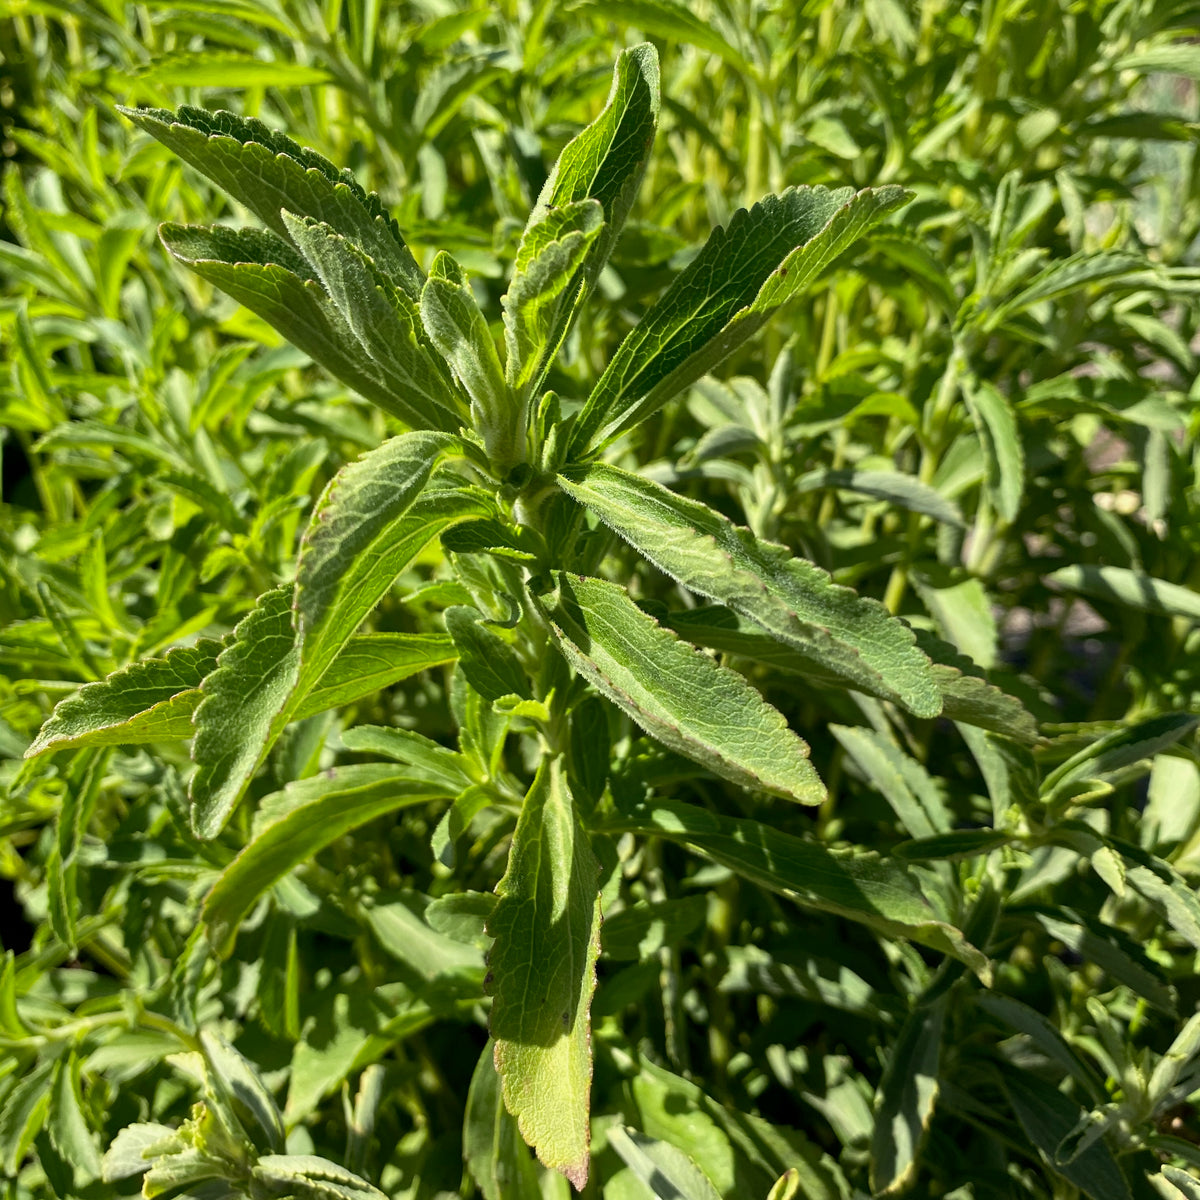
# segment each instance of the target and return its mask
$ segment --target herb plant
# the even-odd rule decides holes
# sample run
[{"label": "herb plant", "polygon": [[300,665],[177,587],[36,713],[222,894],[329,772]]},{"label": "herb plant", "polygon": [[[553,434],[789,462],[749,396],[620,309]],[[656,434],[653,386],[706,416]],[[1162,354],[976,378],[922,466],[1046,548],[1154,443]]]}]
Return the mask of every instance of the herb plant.
[{"label": "herb plant", "polygon": [[[259,119],[191,106],[120,108],[144,139],[111,172],[146,179],[163,246],[199,280],[178,284],[103,173],[24,134],[59,175],[10,173],[8,266],[24,289],[4,313],[15,383],[3,399],[40,516],[4,525],[4,635],[5,866],[38,933],[0,974],[0,1156],[15,1196],[482,1196],[791,1197],[1189,1197],[1200,1192],[1192,1119],[1200,1038],[1192,964],[1200,941],[1195,849],[1200,823],[1194,550],[1194,203],[1149,228],[1146,146],[1184,139],[1183,117],[1124,110],[1115,81],[1162,68],[1196,74],[1195,56],[1152,4],[956,19],[869,6],[867,16],[714,5],[705,21],[670,3],[638,3],[626,19],[692,51],[663,58],[646,42],[620,53],[607,103],[538,179],[530,139],[555,140],[553,82],[605,45],[598,5],[565,18],[473,9],[413,26],[355,3],[328,21],[289,5],[195,20],[214,45],[250,21],[280,58],[173,54],[139,76],[141,93],[220,69],[350,97],[390,170],[421,164],[420,215],[407,195],[399,225],[348,141],[302,104],[274,108],[356,160],[346,171]],[[404,53],[417,106],[374,84],[383,46]],[[750,114],[742,150],[702,123],[705,109]],[[118,25],[98,18],[88,53],[129,54]],[[197,224],[225,195],[257,225]],[[93,218],[67,214],[58,177],[93,205]],[[1134,214],[1096,233],[1105,203]],[[161,301],[187,286],[187,319]],[[496,47],[522,44],[526,76]],[[451,172],[471,204],[434,185]]]}]

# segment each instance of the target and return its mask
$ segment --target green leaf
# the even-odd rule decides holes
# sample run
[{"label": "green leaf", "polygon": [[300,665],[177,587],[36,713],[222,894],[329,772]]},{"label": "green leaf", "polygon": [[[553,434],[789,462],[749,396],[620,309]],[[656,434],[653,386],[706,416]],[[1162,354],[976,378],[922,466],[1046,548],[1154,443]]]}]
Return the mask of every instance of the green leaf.
[{"label": "green leaf", "polygon": [[266,890],[287,874],[351,830],[384,815],[448,795],[445,789],[430,785],[426,780],[412,780],[406,769],[386,764],[358,764],[334,768],[320,775],[295,782],[262,800],[252,839],[220,876],[203,904],[202,915],[213,946],[226,955],[232,947],[240,920]]},{"label": "green leaf", "polygon": [[449,749],[412,730],[377,726],[361,725],[345,731],[342,737],[343,745],[351,752],[382,755],[406,764],[431,781],[447,788],[452,795],[474,786],[475,780],[468,770],[469,760],[462,754]]},{"label": "green leaf", "polygon": [[130,109],[118,106],[118,110],[210,179],[282,237],[288,236],[282,210],[325,222],[370,257],[374,263],[415,301],[425,278],[377,196],[365,192],[348,170],[339,171],[330,162],[253,118],[244,118],[225,111],[211,112],[186,106],[175,113],[157,109]]},{"label": "green leaf", "polygon": [[1004,521],[1011,524],[1016,519],[1022,502],[1025,478],[1025,456],[1014,411],[1008,399],[988,380],[963,379],[963,394],[983,447],[987,476],[987,486],[993,507]]},{"label": "green leaf", "polygon": [[283,1150],[285,1136],[282,1121],[272,1096],[255,1070],[241,1054],[218,1034],[210,1030],[201,1030],[200,1041],[205,1057],[210,1081],[221,1094],[242,1126],[252,1137],[256,1144],[276,1152]]},{"label": "green leaf", "polygon": [[605,231],[603,206],[595,199],[587,199],[547,211],[537,223],[528,226],[519,247],[508,289],[502,300],[506,345],[506,381],[518,403],[523,403],[538,389],[564,337],[581,287],[580,274],[590,250]]},{"label": "green leaf", "polygon": [[1077,592],[1142,612],[1179,617],[1195,621],[1200,619],[1200,594],[1191,588],[1158,579],[1138,570],[1089,564],[1073,564],[1048,573],[1045,580],[1068,591]]},{"label": "green leaf", "polygon": [[489,963],[493,999],[490,1025],[505,1104],[516,1119],[522,1135],[546,1166],[559,1170],[581,1191],[589,1172],[591,1058],[590,1011],[600,939],[599,869],[557,760],[544,761],[521,809],[505,874],[495,890],[500,899],[488,922],[488,932],[495,940]]},{"label": "green leaf", "polygon": [[933,487],[914,476],[895,471],[844,469],[822,469],[802,474],[792,486],[793,493],[805,493],[829,487],[851,491],[885,500],[903,509],[929,516],[950,526],[961,527],[965,524],[957,504],[943,496]]},{"label": "green leaf", "polygon": [[709,1179],[684,1152],[672,1145],[616,1124],[607,1131],[608,1142],[656,1200],[720,1200],[719,1194]]},{"label": "green leaf", "polygon": [[1131,1200],[1129,1188],[1111,1151],[1103,1141],[1096,1141],[1069,1163],[1060,1165],[1056,1161],[1056,1150],[1063,1139],[1075,1129],[1083,1112],[1076,1102],[1030,1072],[1010,1070],[1003,1074],[1003,1085],[1027,1139],[1039,1150],[1050,1167],[1081,1190],[1091,1200]]},{"label": "green leaf", "polygon": [[299,703],[291,719],[298,721],[319,713],[346,706],[426,669],[454,661],[457,655],[452,639],[437,633],[366,633],[350,638],[316,684]]},{"label": "green leaf", "polygon": [[[604,111],[563,149],[533,207],[517,253],[514,286],[525,262],[529,274],[550,233],[561,227],[558,213],[579,213],[580,230],[589,241],[581,264],[538,326],[545,344],[525,385],[530,394],[540,382],[599,277],[637,195],[656,135],[659,107],[659,63],[655,46],[645,43],[621,52],[615,66],[612,86]],[[604,224],[592,236],[583,201],[596,200],[601,206]],[[510,380],[525,379],[530,360],[512,361],[510,348]],[[523,341],[519,329],[514,336]]]},{"label": "green leaf", "polygon": [[472,1176],[486,1200],[535,1200],[539,1195],[537,1169],[517,1127],[517,1123],[504,1106],[499,1079],[494,1062],[494,1042],[488,1041],[473,1073],[467,1097],[463,1133],[463,1153]]},{"label": "green leaf", "polygon": [[257,1183],[264,1185],[268,1194],[285,1194],[292,1200],[387,1200],[385,1194],[347,1169],[326,1159],[312,1155],[286,1154],[271,1154],[260,1156],[254,1164],[251,1174]]},{"label": "green leaf", "polygon": [[126,1126],[117,1135],[102,1158],[102,1181],[109,1183],[143,1174],[150,1168],[152,1157],[147,1157],[146,1152],[151,1151],[176,1135],[176,1130],[166,1125],[151,1123],[141,1123]]},{"label": "green leaf", "polygon": [[808,746],[788,728],[786,720],[738,675],[680,639],[638,608],[622,588],[606,581],[554,572],[558,598],[548,610],[559,646],[569,663],[605,696],[665,745],[741,786],[764,790],[806,804],[820,804],[826,791],[808,758]]},{"label": "green leaf", "polygon": [[175,258],[264,319],[282,335],[338,379],[407,424],[419,427],[424,424],[420,411],[412,408],[358,343],[344,318],[323,290],[311,268],[289,244],[268,231],[191,226],[164,223],[159,230],[162,243]]},{"label": "green leaf", "polygon": [[[738,71],[749,72],[750,68],[736,46],[716,28],[677,0],[623,0],[622,22],[643,31],[675,42],[683,46],[692,46],[716,55]],[[607,9],[604,0],[575,0],[570,11],[589,13],[602,20],[610,19],[611,10]]]},{"label": "green leaf", "polygon": [[960,930],[938,920],[906,868],[894,861],[863,850],[830,850],[818,843],[798,838],[754,821],[728,818],[685,804],[655,800],[629,814],[617,815],[604,831],[633,832],[677,841],[770,891],[786,895],[807,907],[844,916],[886,935],[905,937],[959,959],[983,977],[990,974],[986,957],[965,940]]},{"label": "green leaf", "polygon": [[491,331],[461,268],[449,254],[443,250],[435,259],[420,298],[420,315],[430,341],[450,366],[470,397],[483,425],[485,443],[495,464],[506,469],[517,462],[524,447],[524,410],[516,404],[507,386]]},{"label": "green leaf", "polygon": [[88,684],[58,703],[25,755],[28,759],[50,751],[85,746],[133,744],[192,737],[192,712],[199,697],[196,689],[216,664],[221,643],[204,638],[192,646],[172,649],[163,657],[130,664],[100,681]]},{"label": "green leaf", "polygon": [[913,633],[879,604],[833,583],[825,572],[772,543],[764,543],[704,505],[679,496],[660,485],[600,462],[559,476],[559,487],[589,508],[652,563],[691,590],[715,599],[760,625],[766,632],[850,686],[898,701],[920,716],[936,716],[943,707],[926,657],[915,645]]},{"label": "green leaf", "polygon": [[471,606],[451,606],[445,610],[444,617],[447,629],[453,639],[459,655],[459,664],[469,683],[486,699],[495,701],[505,696],[516,695],[529,698],[531,693],[527,674],[513,648],[487,626],[481,613]]},{"label": "green leaf", "polygon": [[940,569],[937,564],[929,564],[913,571],[912,582],[926,608],[933,617],[940,633],[963,655],[986,670],[996,666],[998,632],[990,598],[981,579],[960,572]]},{"label": "green leaf", "polygon": [[603,953],[607,959],[641,961],[648,960],[664,947],[680,945],[703,924],[706,914],[704,896],[692,896],[685,899],[636,904],[623,909],[614,916],[605,917],[602,934]]},{"label": "green leaf", "polygon": [[414,426],[455,432],[467,419],[467,409],[446,366],[429,342],[416,303],[377,268],[365,253],[325,223],[284,213],[284,218],[293,241],[312,265],[345,323],[387,383],[419,420],[409,422]]},{"label": "green leaf", "polygon": [[1117,70],[1128,70],[1140,73],[1163,73],[1176,74],[1195,79],[1200,79],[1200,47],[1184,42],[1173,42],[1168,44],[1137,50],[1118,59],[1112,66]]},{"label": "green leaf", "polygon": [[1012,841],[1011,835],[1000,830],[982,829],[964,829],[915,839],[900,843],[892,848],[892,853],[903,860],[914,861],[958,860],[987,853]]},{"label": "green leaf", "polygon": [[870,1178],[872,1194],[877,1196],[893,1194],[904,1190],[915,1178],[939,1090],[940,1051],[948,998],[944,994],[932,1004],[919,1006],[910,1014],[898,1034],[876,1095],[876,1119],[871,1145]]},{"label": "green leaf", "polygon": [[78,1058],[72,1053],[58,1063],[51,1089],[49,1110],[46,1119],[46,1129],[52,1145],[65,1162],[73,1169],[75,1186],[82,1189],[100,1178],[102,1171],[101,1157],[96,1145],[95,1137],[85,1120],[80,1085],[80,1071]]},{"label": "green leaf", "polygon": [[198,837],[211,838],[218,834],[282,726],[280,718],[299,678],[300,657],[292,626],[292,588],[283,586],[260,597],[253,611],[234,629],[232,640],[217,659],[217,667],[202,682],[202,698],[195,711],[192,756],[197,766],[189,787],[191,826]]},{"label": "green leaf", "polygon": [[1101,282],[1110,284],[1145,270],[1147,263],[1141,256],[1117,251],[1098,251],[1077,254],[1071,257],[1054,261],[1042,271],[1023,289],[990,309],[982,309],[980,322],[982,331],[991,331],[1038,303],[1060,300],[1071,293]]},{"label": "green leaf", "polygon": [[22,1079],[5,1097],[0,1113],[0,1165],[6,1177],[15,1177],[34,1141],[41,1131],[50,1108],[53,1077],[58,1063],[52,1059],[41,1062]]},{"label": "green leaf", "polygon": [[883,795],[910,836],[922,839],[949,832],[952,824],[938,785],[922,765],[903,751],[893,740],[873,729],[831,725],[830,730],[853,760],[866,775],[870,783]]},{"label": "green leaf", "polygon": [[643,420],[708,371],[749,338],[863,234],[909,198],[902,188],[890,186],[854,194],[852,189],[794,188],[735,213],[727,230],[718,227],[701,251],[622,342],[578,417],[570,444],[573,457],[581,458]]}]

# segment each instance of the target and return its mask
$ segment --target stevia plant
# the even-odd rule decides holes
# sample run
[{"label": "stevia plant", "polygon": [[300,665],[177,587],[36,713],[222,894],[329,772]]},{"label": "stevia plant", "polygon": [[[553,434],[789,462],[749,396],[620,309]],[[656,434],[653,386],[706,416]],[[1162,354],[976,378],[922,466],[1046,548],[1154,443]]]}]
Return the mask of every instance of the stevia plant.
[{"label": "stevia plant", "polygon": [[[719,363],[908,197],[902,189],[795,188],[764,198],[715,233],[619,346],[586,397],[560,396],[547,387],[557,355],[586,305],[634,200],[654,139],[659,106],[657,54],[645,44],[619,56],[608,106],[561,154],[524,229],[503,303],[503,359],[462,267],[445,251],[423,273],[378,199],[322,158],[253,120],[199,110],[126,110],[126,115],[258,216],[264,229],[163,225],[160,237],[174,257],[266,319],[317,362],[409,428],[342,469],[316,503],[290,583],[267,591],[225,642],[205,641],[132,665],[62,701],[29,751],[30,758],[57,751],[193,737],[186,814],[193,835],[218,846],[269,752],[292,725],[440,662],[455,661],[456,752],[406,728],[358,727],[343,734],[344,746],[372,758],[294,780],[260,801],[237,856],[222,865],[180,969],[231,948],[248,913],[295,868],[355,826],[417,805],[444,804],[432,847],[447,866],[464,829],[491,809],[517,816],[496,896],[467,892],[436,901],[445,921],[486,918],[491,1042],[477,1070],[470,1105],[489,1105],[497,1138],[510,1118],[540,1159],[582,1189],[588,1178],[592,992],[613,834],[650,834],[676,841],[758,883],[803,897],[804,903],[924,945],[986,976],[988,962],[962,929],[956,905],[931,905],[902,863],[861,851],[840,856],[762,825],[659,799],[644,805],[609,780],[611,734],[623,713],[664,751],[753,793],[816,806],[827,796],[805,741],[745,678],[692,643],[734,638],[738,654],[764,647],[827,688],[853,690],[927,719],[940,715],[1028,740],[1032,729],[1020,708],[934,639],[922,640],[883,607],[712,509],[607,460],[625,435]],[[110,1176],[147,1168],[146,1187],[220,1178],[231,1188],[324,1179],[364,1194],[370,1186],[321,1159],[283,1157],[275,1104],[235,1052],[201,1033],[196,1054],[210,1104],[179,1132],[135,1124],[121,1135],[106,1161]],[[444,635],[357,632],[399,574],[437,538],[450,558]],[[677,585],[716,604],[712,622],[665,622],[602,569],[614,534]],[[67,826],[62,870],[75,853]]]}]

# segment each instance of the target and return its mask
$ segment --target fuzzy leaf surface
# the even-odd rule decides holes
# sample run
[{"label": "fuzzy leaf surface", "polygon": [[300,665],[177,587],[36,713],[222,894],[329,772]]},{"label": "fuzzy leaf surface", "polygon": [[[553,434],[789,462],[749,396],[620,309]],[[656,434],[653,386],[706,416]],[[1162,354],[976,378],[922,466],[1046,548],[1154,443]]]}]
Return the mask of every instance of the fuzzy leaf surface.
[{"label": "fuzzy leaf surface", "polygon": [[586,1183],[589,1171],[591,1056],[590,1011],[600,939],[599,867],[579,819],[558,758],[542,765],[526,797],[515,829],[507,871],[495,890],[500,899],[488,921],[487,930],[495,940],[489,962],[493,1000],[490,1023],[505,1105],[516,1119],[522,1135],[546,1166],[559,1170],[580,1190]]},{"label": "fuzzy leaf surface", "polygon": [[167,110],[119,108],[121,112],[240,202],[280,236],[289,234],[281,214],[282,210],[323,221],[360,248],[413,299],[419,294],[424,276],[377,196],[365,192],[348,170],[339,171],[332,163],[255,119],[241,117],[227,111],[210,112],[185,105],[175,114]]},{"label": "fuzzy leaf surface", "polygon": [[737,673],[720,665],[640,610],[622,587],[605,581],[556,571],[558,598],[549,611],[558,644],[570,665],[661,743],[741,786],[764,790],[806,804],[820,804],[826,789],[808,759],[809,746],[790,730],[784,717]]},{"label": "fuzzy leaf surface", "polygon": [[420,419],[419,427],[454,431],[466,420],[466,407],[443,361],[430,344],[414,301],[383,274],[362,250],[327,224],[287,213],[283,214],[291,237],[313,267],[347,326],[389,384]]},{"label": "fuzzy leaf surface", "polygon": [[621,344],[588,399],[575,427],[570,450],[578,458],[642,421],[744,343],[863,234],[906,201],[910,194],[895,185],[853,193],[852,189],[793,188],[735,213],[727,229],[717,228],[697,255]]},{"label": "fuzzy leaf surface", "polygon": [[759,541],[749,530],[735,525],[703,504],[679,496],[663,486],[607,464],[595,463],[559,476],[559,487],[590,509],[654,565],[691,590],[710,597],[754,621],[777,640],[811,656],[820,666],[863,690],[901,702],[918,716],[936,716],[943,707],[929,661],[916,645],[913,633],[879,604],[832,582],[827,573],[809,562],[792,557],[785,547]]}]

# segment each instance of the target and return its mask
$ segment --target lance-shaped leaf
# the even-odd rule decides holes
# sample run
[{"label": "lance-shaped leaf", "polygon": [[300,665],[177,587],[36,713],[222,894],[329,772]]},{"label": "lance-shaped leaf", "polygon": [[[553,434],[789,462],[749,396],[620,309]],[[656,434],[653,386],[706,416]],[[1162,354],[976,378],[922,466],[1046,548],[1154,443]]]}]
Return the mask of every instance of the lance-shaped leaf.
[{"label": "lance-shaped leaf", "polygon": [[534,1161],[521,1137],[515,1120],[505,1108],[494,1060],[494,1045],[490,1040],[482,1052],[472,1077],[467,1097],[463,1131],[463,1152],[472,1176],[486,1200],[528,1200],[539,1195],[538,1174]]},{"label": "lance-shaped leaf", "polygon": [[602,580],[556,572],[557,598],[548,611],[560,650],[577,671],[660,742],[741,786],[760,789],[806,804],[820,804],[826,791],[808,757],[808,745],[790,730],[783,716],[741,677],[682,640],[637,607],[622,587]]},{"label": "lance-shaped leaf", "polygon": [[504,696],[517,695],[529,698],[530,692],[527,675],[513,648],[485,625],[481,614],[471,606],[456,605],[446,609],[444,616],[446,626],[457,648],[460,666],[472,686],[486,699],[494,701]]},{"label": "lance-shaped leaf", "polygon": [[319,499],[304,539],[293,597],[284,589],[269,594],[235,633],[235,641],[204,685],[205,701],[196,709],[192,757],[198,764],[191,786],[193,826],[199,836],[212,837],[220,830],[266,753],[399,573],[433,538],[460,521],[489,514],[483,499],[473,493],[452,489],[421,492],[439,461],[460,449],[457,440],[446,434],[418,432],[397,436],[340,471]]},{"label": "lance-shaped leaf", "polygon": [[420,297],[420,314],[430,341],[449,364],[471,398],[482,420],[485,443],[494,462],[509,465],[515,463],[524,438],[523,410],[512,400],[486,318],[480,310],[462,269],[450,254],[443,251],[435,258]]},{"label": "lance-shaped leaf", "polygon": [[557,351],[579,291],[577,276],[588,254],[605,229],[603,208],[597,200],[587,199],[548,212],[537,224],[528,226],[519,247],[509,288],[503,300],[506,346],[506,380],[519,401],[525,399],[537,389]]},{"label": "lance-shaped leaf", "polygon": [[[563,149],[532,211],[519,248],[510,295],[532,287],[533,266],[547,244],[548,237],[563,238],[568,223],[577,221],[587,243],[577,264],[575,248],[562,256],[562,267],[571,271],[562,289],[542,314],[538,334],[542,344],[513,360],[514,341],[509,342],[509,382],[529,393],[537,388],[597,280],[636,197],[654,141],[659,111],[659,68],[656,48],[646,43],[622,52],[615,66],[612,89],[603,112]],[[590,199],[599,203],[604,224],[593,232],[581,203]],[[522,285],[519,278],[524,269],[531,281]],[[521,333],[513,333],[520,347]]]},{"label": "lance-shaped leaf", "polygon": [[192,712],[199,697],[197,689],[206,675],[214,669],[222,645],[217,641],[205,638],[193,646],[174,649],[162,657],[130,664],[100,681],[88,684],[59,703],[25,754],[28,759],[48,751],[83,746],[133,744],[192,737]]},{"label": "lance-shaped leaf", "polygon": [[963,393],[984,450],[988,494],[996,511],[1009,524],[1016,519],[1022,499],[1025,480],[1025,458],[1015,414],[1009,401],[993,384],[983,380],[964,381]]},{"label": "lance-shaped leaf", "polygon": [[852,189],[793,188],[735,213],[727,229],[716,229],[704,247],[619,346],[576,422],[571,445],[573,456],[580,457],[639,423],[741,345],[854,242],[910,196],[901,187],[889,186],[853,193]]},{"label": "lance-shaped leaf", "polygon": [[381,816],[444,796],[448,793],[423,779],[413,781],[403,766],[370,763],[348,765],[290,784],[261,802],[251,840],[221,875],[206,898],[202,912],[212,945],[225,954],[231,947],[240,920],[264,892],[295,867],[307,861],[349,831]]},{"label": "lance-shaped leaf", "polygon": [[366,254],[328,224],[283,213],[291,237],[313,267],[348,327],[389,383],[413,410],[421,415],[423,427],[455,431],[467,418],[467,408],[447,367],[428,340],[415,302],[385,277]]},{"label": "lance-shaped leaf", "polygon": [[[99,682],[88,684],[59,703],[26,753],[30,757],[57,750],[89,746],[146,744],[176,739],[189,739],[194,735],[193,713],[203,696],[199,685],[216,666],[222,643],[205,638],[193,646],[173,649],[162,657],[128,665]],[[297,720],[352,703],[427,668],[453,661],[458,654],[451,638],[436,634],[376,633],[353,636],[312,691],[308,693],[290,719]]]},{"label": "lance-shaped leaf", "polygon": [[580,822],[558,758],[543,763],[523,804],[514,834],[507,871],[495,890],[500,899],[486,926],[495,940],[488,966],[493,999],[490,1022],[504,1100],[524,1137],[546,1166],[559,1170],[581,1191],[589,1171],[591,1058],[590,1011],[600,939],[599,867]]},{"label": "lance-shaped leaf", "polygon": [[220,655],[215,670],[202,682],[202,698],[195,711],[192,757],[197,765],[190,785],[191,823],[197,837],[212,838],[219,832],[273,739],[274,726],[294,689],[299,673],[299,651],[292,632],[291,587],[280,587],[260,597],[254,609],[234,630],[232,642]]},{"label": "lance-shaped leaf", "polygon": [[1121,605],[1142,612],[1180,617],[1200,622],[1200,591],[1156,578],[1138,570],[1090,564],[1073,564],[1048,573],[1046,580],[1065,589]]},{"label": "lance-shaped leaf", "polygon": [[785,547],[763,542],[704,505],[681,497],[656,483],[600,462],[558,477],[563,490],[590,509],[653,564],[691,590],[717,600],[757,623],[777,640],[809,656],[853,687],[899,701],[920,717],[936,716],[943,705],[927,658],[917,647],[912,632],[878,603],[832,582],[826,572],[806,561],[792,557]]},{"label": "lance-shaped leaf", "polygon": [[359,345],[347,323],[323,290],[309,264],[288,243],[266,231],[176,225],[168,223],[160,226],[160,237],[171,255],[258,315],[330,373],[390,413],[416,428],[425,425],[424,416],[390,385],[383,372]]},{"label": "lance-shaped leaf", "polygon": [[174,114],[167,110],[118,108],[118,110],[214,182],[281,236],[288,236],[281,209],[323,221],[366,253],[387,276],[415,300],[425,279],[394,224],[376,195],[366,193],[348,170],[340,172],[332,163],[252,118],[243,118],[226,111],[211,112],[186,106]]},{"label": "lance-shaped leaf", "polygon": [[899,862],[860,849],[831,850],[820,843],[799,838],[755,821],[728,818],[691,805],[656,800],[627,814],[619,814],[603,827],[604,832],[631,832],[661,837],[683,844],[764,888],[789,896],[804,906],[855,920],[887,936],[904,937],[958,958],[983,978],[989,975],[988,959],[955,927],[939,920],[909,871]]}]

